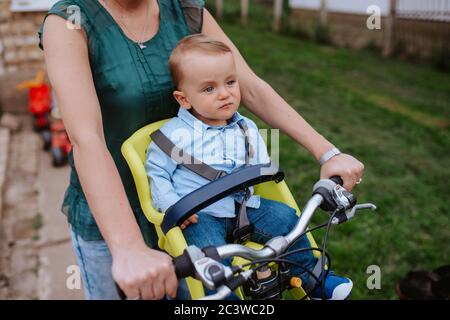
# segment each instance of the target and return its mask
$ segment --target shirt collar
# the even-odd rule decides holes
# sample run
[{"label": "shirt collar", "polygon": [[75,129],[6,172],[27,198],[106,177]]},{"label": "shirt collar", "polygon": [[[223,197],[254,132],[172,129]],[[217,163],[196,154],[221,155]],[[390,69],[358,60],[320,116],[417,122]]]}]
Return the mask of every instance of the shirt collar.
[{"label": "shirt collar", "polygon": [[210,128],[216,129],[233,127],[238,124],[236,123],[244,118],[238,113],[240,112],[235,112],[232,117],[228,120],[228,124],[223,126],[215,126],[209,125],[198,119],[190,112],[186,109],[180,106],[178,113],[178,117],[195,130],[200,133],[203,133]]}]

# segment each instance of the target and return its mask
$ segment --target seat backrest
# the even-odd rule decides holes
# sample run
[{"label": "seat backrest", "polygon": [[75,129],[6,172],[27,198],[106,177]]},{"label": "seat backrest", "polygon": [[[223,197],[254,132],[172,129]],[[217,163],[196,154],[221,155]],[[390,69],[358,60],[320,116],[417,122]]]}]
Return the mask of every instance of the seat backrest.
[{"label": "seat backrest", "polygon": [[122,144],[121,151],[129,166],[134,180],[135,182],[138,195],[142,209],[148,220],[156,225],[160,225],[164,215],[155,210],[152,206],[150,187],[145,169],[146,153],[148,147],[151,141],[150,134],[159,129],[163,124],[170,119],[165,119],[148,125],[138,130]]}]

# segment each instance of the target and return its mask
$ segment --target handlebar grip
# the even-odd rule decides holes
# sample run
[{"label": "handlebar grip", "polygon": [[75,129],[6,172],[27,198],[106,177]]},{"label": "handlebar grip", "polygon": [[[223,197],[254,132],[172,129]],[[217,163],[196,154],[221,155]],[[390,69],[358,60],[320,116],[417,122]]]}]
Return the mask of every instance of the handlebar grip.
[{"label": "handlebar grip", "polygon": [[127,297],[123,290],[119,287],[119,285],[115,282],[116,289],[119,296],[121,300],[126,300]]},{"label": "handlebar grip", "polygon": [[329,179],[331,180],[337,184],[338,184],[342,186],[343,186],[343,181],[341,177],[339,176],[334,176]]},{"label": "handlebar grip", "polygon": [[243,285],[247,282],[248,279],[241,275],[239,275],[239,276],[231,278],[228,282],[227,286],[229,287],[231,291],[233,291],[237,289],[239,287]]},{"label": "handlebar grip", "polygon": [[[188,254],[185,251],[183,254],[177,257],[173,258],[173,264],[175,269],[175,273],[178,279],[182,279],[187,277],[190,276],[194,276],[195,274],[195,269]],[[126,300],[127,298],[126,294],[124,292],[119,286],[117,283],[115,283],[116,289],[121,300]]]},{"label": "handlebar grip", "polygon": [[175,273],[178,279],[182,279],[190,276],[194,276],[195,274],[195,269],[193,264],[189,256],[186,251],[183,254],[177,257],[173,258],[173,264],[175,269]]}]

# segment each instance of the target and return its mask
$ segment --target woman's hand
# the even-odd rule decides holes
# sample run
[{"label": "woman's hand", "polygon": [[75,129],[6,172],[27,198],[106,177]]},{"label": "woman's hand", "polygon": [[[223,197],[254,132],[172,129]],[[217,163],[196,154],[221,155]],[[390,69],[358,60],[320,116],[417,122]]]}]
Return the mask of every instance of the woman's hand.
[{"label": "woman's hand", "polygon": [[148,248],[144,243],[132,247],[128,247],[118,251],[113,256],[113,264],[112,269],[113,277],[116,282],[124,292],[128,299],[142,299],[146,300],[155,299],[162,299],[167,293],[170,297],[175,298],[178,284],[171,257],[162,252]]},{"label": "woman's hand", "polygon": [[364,170],[364,165],[359,161],[355,158],[350,155],[346,154],[340,154],[333,157],[324,163],[321,168],[320,177],[321,179],[325,179],[329,178],[333,176],[340,176],[343,180],[344,184],[343,187],[348,190],[351,191],[358,181],[362,178]]}]

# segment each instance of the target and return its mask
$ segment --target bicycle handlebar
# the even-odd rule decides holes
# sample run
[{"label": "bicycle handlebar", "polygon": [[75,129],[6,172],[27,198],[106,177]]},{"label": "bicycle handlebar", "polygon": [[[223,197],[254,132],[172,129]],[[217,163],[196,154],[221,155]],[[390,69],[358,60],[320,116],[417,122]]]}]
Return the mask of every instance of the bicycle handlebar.
[{"label": "bicycle handlebar", "polygon": [[[253,273],[253,269],[244,271],[234,278],[232,268],[223,265],[220,261],[225,258],[238,256],[249,260],[273,258],[281,254],[299,237],[304,233],[315,211],[319,207],[327,211],[340,210],[344,215],[337,216],[332,220],[332,224],[339,224],[352,218],[356,210],[369,208],[375,211],[376,207],[372,204],[356,205],[356,198],[341,186],[343,182],[340,177],[331,177],[333,178],[320,180],[314,185],[313,195],[304,208],[298,221],[292,230],[285,236],[278,236],[268,241],[262,249],[257,250],[238,244],[229,244],[217,247],[209,247],[202,250],[194,246],[190,246],[179,256],[174,258],[173,262],[177,278],[194,277],[199,280],[208,288],[218,290],[215,294],[201,298],[205,300],[225,299],[233,290],[245,283]],[[236,187],[243,183],[251,185],[273,180],[278,181],[283,179],[284,174],[275,167],[268,171],[260,177],[256,177],[256,169],[260,170],[262,168],[248,168],[246,178],[233,182],[232,175],[225,176],[218,180],[228,179],[228,185],[221,188],[216,188],[214,198],[223,197],[225,193],[235,191]],[[197,203],[188,206],[188,210],[184,209],[177,217],[188,215],[192,210],[203,204]],[[177,224],[173,219],[168,219],[166,223],[165,230]],[[117,286],[120,297],[125,298],[123,291]],[[179,206],[175,211],[181,210],[182,201]]]},{"label": "bicycle handlebar", "polygon": [[[305,206],[297,223],[291,231],[285,236],[278,236],[268,241],[262,249],[257,250],[238,244],[229,244],[217,247],[213,247],[205,248],[203,251],[194,246],[190,246],[185,250],[183,254],[173,259],[177,277],[182,278],[190,276],[202,281],[205,286],[211,289],[217,289],[217,293],[203,298],[205,300],[224,298],[251,276],[253,270],[247,270],[238,275],[239,281],[233,278],[233,273],[230,268],[223,265],[219,260],[229,257],[234,257],[238,256],[249,260],[273,258],[281,254],[299,237],[304,233],[314,213],[318,207],[326,208],[330,211],[335,211],[343,212],[344,218],[336,218],[332,220],[331,224],[338,224],[350,219],[354,216],[356,210],[368,208],[374,210],[376,209],[375,205],[371,204],[356,205],[356,198],[341,186],[343,180],[339,177],[333,177],[330,179],[323,179],[317,182],[314,187],[313,195]],[[233,280],[228,282],[227,279]]]}]

